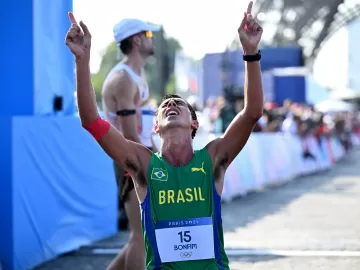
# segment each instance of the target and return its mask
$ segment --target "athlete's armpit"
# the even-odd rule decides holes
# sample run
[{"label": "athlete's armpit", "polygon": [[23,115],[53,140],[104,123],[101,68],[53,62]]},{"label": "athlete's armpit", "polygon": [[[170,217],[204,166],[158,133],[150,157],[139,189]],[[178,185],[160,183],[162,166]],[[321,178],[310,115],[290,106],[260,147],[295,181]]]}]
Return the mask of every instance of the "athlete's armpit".
[{"label": "athlete's armpit", "polygon": [[216,157],[215,161],[214,172],[213,171],[215,182],[219,182],[222,179],[224,179],[224,176],[227,165],[229,158],[227,153],[224,153],[223,156],[220,156]]},{"label": "athlete's armpit", "polygon": [[[147,179],[145,176],[144,170],[146,166],[142,166],[141,163],[142,163],[141,160],[138,160],[138,162],[134,162],[134,161],[129,159],[125,161],[125,162],[129,168],[133,168],[135,172],[135,173],[132,178],[136,184],[137,184],[142,187],[146,187],[147,183]],[[139,164],[141,165],[136,165]]]},{"label": "athlete's armpit", "polygon": [[116,161],[126,170],[133,176],[146,169],[152,153],[149,149],[142,145],[128,140],[115,128],[111,125],[109,132],[101,138],[98,142],[100,145],[109,156]]}]

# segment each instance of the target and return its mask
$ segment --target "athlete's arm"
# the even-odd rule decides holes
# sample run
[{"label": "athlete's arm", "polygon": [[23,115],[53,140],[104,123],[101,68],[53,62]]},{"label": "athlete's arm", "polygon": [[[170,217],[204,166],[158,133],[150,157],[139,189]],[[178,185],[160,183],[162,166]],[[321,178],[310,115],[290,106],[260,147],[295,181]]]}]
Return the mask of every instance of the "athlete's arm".
[{"label": "athlete's arm", "polygon": [[135,97],[137,93],[137,89],[136,87],[129,77],[126,72],[122,70],[120,73],[113,77],[107,86],[111,93],[115,93],[116,107],[116,112],[117,118],[115,122],[119,124],[118,129],[121,127],[122,135],[127,139],[134,142],[141,143],[138,133],[138,125],[139,125],[136,113]]},{"label": "athlete's arm", "polygon": [[255,125],[262,115],[263,109],[263,93],[261,77],[260,62],[245,62],[245,84],[244,88],[245,96],[245,107],[233,120],[225,132],[223,136],[209,144],[209,152],[212,152],[213,162],[217,163],[217,160],[221,159],[226,168],[230,164],[239,153],[246,143]]},{"label": "athlete's arm", "polygon": [[[263,111],[263,91],[262,87],[260,63],[259,61],[253,61],[251,62],[245,61],[245,83],[244,87],[245,97],[245,107],[233,120],[225,132],[223,136],[208,146],[209,151],[216,166],[221,165],[224,169],[230,164],[239,153],[246,143],[255,125],[262,115]],[[238,29],[239,36],[243,49],[245,55],[255,55],[259,52],[258,47],[262,35],[263,29],[256,21],[251,14],[252,10],[253,2],[250,0],[247,10],[244,14],[242,21]]]},{"label": "athlete's arm", "polygon": [[[124,138],[124,137],[115,127],[111,126],[105,130],[105,134],[102,134],[101,138],[97,138],[100,145],[109,156],[120,163],[123,167],[131,173],[136,173],[141,167],[139,156],[143,156],[148,154],[151,155],[151,152],[145,147],[139,144],[130,141]],[[79,113],[82,125],[85,129],[89,130],[89,128],[99,117],[97,109],[95,94],[91,82],[89,63],[89,58],[76,61],[76,73],[77,97]]]}]

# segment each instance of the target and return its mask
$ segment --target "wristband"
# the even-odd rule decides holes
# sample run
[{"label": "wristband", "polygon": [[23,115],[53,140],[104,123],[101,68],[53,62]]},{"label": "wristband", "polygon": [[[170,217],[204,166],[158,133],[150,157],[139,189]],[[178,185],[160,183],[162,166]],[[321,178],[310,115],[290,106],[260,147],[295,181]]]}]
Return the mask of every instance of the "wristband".
[{"label": "wristband", "polygon": [[110,128],[110,123],[99,116],[98,117],[95,121],[90,124],[86,126],[84,126],[84,130],[85,129],[94,137],[96,141],[99,141],[103,136],[107,134]]},{"label": "wristband", "polygon": [[243,60],[249,62],[251,62],[260,61],[261,57],[261,51],[259,50],[257,54],[251,55],[243,55]]}]

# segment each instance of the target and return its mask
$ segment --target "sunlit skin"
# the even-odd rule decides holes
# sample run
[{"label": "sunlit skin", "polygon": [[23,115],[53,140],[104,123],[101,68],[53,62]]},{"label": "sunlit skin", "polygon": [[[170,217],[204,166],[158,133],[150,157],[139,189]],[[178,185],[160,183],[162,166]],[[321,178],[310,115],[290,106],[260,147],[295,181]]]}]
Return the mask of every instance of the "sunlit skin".
[{"label": "sunlit skin", "polygon": [[155,130],[159,135],[166,133],[168,129],[176,128],[186,130],[189,132],[189,136],[191,133],[194,128],[198,128],[198,120],[192,120],[191,114],[188,108],[188,104],[182,99],[178,98],[172,98],[162,102],[157,111],[157,123],[155,126]]},{"label": "sunlit skin", "polygon": [[163,101],[160,105],[157,111],[157,120],[154,129],[156,133],[158,133],[161,138],[161,144],[160,151],[162,155],[171,162],[178,166],[182,166],[191,161],[193,155],[192,146],[192,139],[191,135],[193,130],[198,128],[199,124],[197,120],[193,120],[187,103],[183,99],[177,98],[170,98],[170,99]]}]

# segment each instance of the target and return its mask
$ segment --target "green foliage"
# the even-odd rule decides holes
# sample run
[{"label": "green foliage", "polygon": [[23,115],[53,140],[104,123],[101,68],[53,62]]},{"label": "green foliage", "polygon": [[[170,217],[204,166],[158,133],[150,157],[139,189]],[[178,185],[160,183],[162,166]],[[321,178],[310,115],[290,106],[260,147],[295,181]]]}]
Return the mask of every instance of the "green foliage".
[{"label": "green foliage", "polygon": [[106,77],[106,76],[111,69],[111,68],[115,66],[118,61],[118,49],[114,41],[108,45],[102,58],[102,59],[99,70],[97,73],[92,75],[92,81],[98,103],[101,99],[101,92],[103,83]]},{"label": "green foliage", "polygon": [[170,77],[170,78],[166,86],[165,90],[166,94],[175,94],[176,92],[176,85],[175,76],[173,73]]}]

